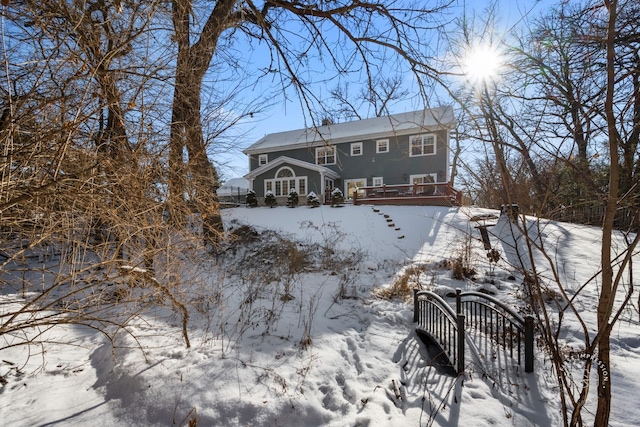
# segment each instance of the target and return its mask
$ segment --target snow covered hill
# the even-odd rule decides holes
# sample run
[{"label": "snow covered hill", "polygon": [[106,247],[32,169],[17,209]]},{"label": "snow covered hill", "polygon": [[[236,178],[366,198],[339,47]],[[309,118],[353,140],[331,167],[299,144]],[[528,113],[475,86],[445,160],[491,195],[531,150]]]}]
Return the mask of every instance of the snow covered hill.
[{"label": "snow covered hill", "polygon": [[[67,326],[48,330],[52,342],[65,341],[73,345],[49,345],[34,348],[16,347],[0,350],[0,421],[7,426],[61,425],[72,426],[187,425],[197,419],[197,426],[483,426],[487,425],[552,426],[563,424],[556,384],[543,350],[537,349],[534,374],[492,363],[491,355],[500,349],[480,348],[469,354],[466,373],[455,378],[430,363],[430,353],[414,332],[411,304],[399,299],[386,300],[374,295],[406,277],[409,286],[490,289],[504,300],[518,305],[520,277],[515,267],[514,245],[501,222],[491,228],[491,243],[500,250],[503,260],[496,267],[488,262],[473,216],[497,212],[473,208],[366,206],[299,208],[235,208],[222,211],[226,229],[238,239],[224,253],[195,260],[188,273],[200,281],[186,296],[191,313],[189,328],[192,346],[186,349],[180,333],[180,319],[168,309],[150,312],[135,321],[134,336],[121,334],[114,344],[87,328]],[[640,425],[636,378],[640,378],[640,338],[637,312],[630,311],[614,332],[612,381],[614,394],[612,426]],[[577,286],[586,282],[598,268],[599,229],[570,224],[545,222],[538,235],[552,246],[563,274]],[[454,280],[446,262],[461,257],[477,270],[476,282]],[[585,311],[594,310],[597,284],[579,301]],[[17,295],[2,295],[1,306],[21,303]],[[580,327],[570,323],[565,338],[570,344],[572,329]]]}]

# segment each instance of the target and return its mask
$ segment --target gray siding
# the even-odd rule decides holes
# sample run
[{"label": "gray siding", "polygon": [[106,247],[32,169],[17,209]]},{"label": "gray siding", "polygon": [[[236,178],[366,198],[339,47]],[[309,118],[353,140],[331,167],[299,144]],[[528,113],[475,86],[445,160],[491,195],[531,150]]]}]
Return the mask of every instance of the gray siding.
[{"label": "gray siding", "polygon": [[[318,172],[284,162],[283,164],[273,168],[258,176],[253,181],[253,189],[255,192],[257,197],[264,197],[265,195],[264,184],[265,180],[274,179],[278,171],[283,167],[288,167],[292,169],[296,177],[300,177],[307,176],[307,193],[311,191],[315,192],[321,198],[321,182],[320,175]],[[301,200],[300,205],[307,202]],[[300,195],[300,197],[307,196],[306,195]],[[278,153],[277,158],[281,155]],[[275,157],[275,153],[272,153]]]},{"label": "gray siding", "polygon": [[[367,178],[367,185],[372,185],[372,177],[383,177],[384,183],[389,185],[409,183],[409,176],[417,174],[437,174],[439,182],[445,182],[448,178],[448,160],[449,132],[445,130],[431,132],[418,132],[406,135],[389,137],[389,153],[376,153],[376,140],[356,140],[336,145],[337,157],[335,165],[322,165],[337,172],[341,175],[341,179],[335,181],[336,187],[342,188],[343,180],[363,178]],[[434,155],[409,157],[409,136],[432,132],[437,136],[436,151]],[[270,162],[281,156],[286,156],[307,162],[315,164],[315,147],[291,149],[267,153]],[[308,183],[309,191],[313,191],[319,194],[320,188],[320,178],[318,173],[313,171],[300,172],[293,166],[296,176],[305,175],[309,177]],[[275,168],[254,180],[254,189],[258,195],[264,192],[264,179],[273,178],[278,168]],[[351,142],[362,142],[362,154],[358,156],[351,156]],[[258,155],[251,155],[250,160],[251,171],[258,167]]]}]

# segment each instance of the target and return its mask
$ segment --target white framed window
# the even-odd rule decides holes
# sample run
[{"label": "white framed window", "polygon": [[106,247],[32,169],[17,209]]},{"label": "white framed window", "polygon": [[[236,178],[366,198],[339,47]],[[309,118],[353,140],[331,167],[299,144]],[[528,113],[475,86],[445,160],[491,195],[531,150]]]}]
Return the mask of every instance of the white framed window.
[{"label": "white framed window", "polygon": [[316,148],[316,164],[321,165],[325,165],[336,164],[336,153],[335,146],[324,146]]},{"label": "white framed window", "polygon": [[358,188],[366,186],[366,178],[361,178],[359,179],[349,179],[345,180],[345,191],[344,193],[347,199],[352,199],[354,193]]},{"label": "white framed window", "polygon": [[258,165],[261,166],[266,165],[268,162],[268,155],[266,154],[260,154],[258,157]]},{"label": "white framed window", "polygon": [[410,175],[410,184],[435,184],[433,185],[421,185],[419,186],[415,195],[420,196],[430,196],[436,194],[438,187],[435,183],[437,182],[437,174],[423,174],[419,175]]},{"label": "white framed window", "polygon": [[294,172],[290,167],[284,166],[277,171],[274,179],[269,179],[265,180],[265,195],[267,191],[273,192],[275,196],[288,196],[289,192],[293,189],[301,196],[306,196],[307,184],[307,176],[296,177]]},{"label": "white framed window", "polygon": [[415,135],[410,137],[410,157],[419,156],[434,155],[436,152],[436,134],[423,134],[421,135]]},{"label": "white framed window", "polygon": [[412,184],[416,184],[433,183],[437,182],[437,174],[433,173],[433,174],[410,175],[410,183]]},{"label": "white framed window", "polygon": [[376,153],[385,153],[389,152],[389,140],[387,139],[383,139],[381,140],[377,140],[376,143]]},{"label": "white framed window", "polygon": [[381,186],[384,184],[383,181],[383,177],[373,177],[372,180],[372,185],[375,186]]},{"label": "white framed window", "polygon": [[351,156],[358,156],[362,155],[363,150],[363,146],[362,142],[357,142],[355,143],[351,143],[350,147],[351,149]]},{"label": "white framed window", "polygon": [[276,174],[276,178],[284,178],[293,177],[296,175],[295,174],[291,168],[286,166],[279,169]]}]

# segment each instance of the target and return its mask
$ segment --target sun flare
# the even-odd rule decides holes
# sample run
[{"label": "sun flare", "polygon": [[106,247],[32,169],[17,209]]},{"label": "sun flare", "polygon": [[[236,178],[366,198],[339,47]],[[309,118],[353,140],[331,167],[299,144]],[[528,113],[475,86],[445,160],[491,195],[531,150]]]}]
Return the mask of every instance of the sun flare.
[{"label": "sun flare", "polygon": [[498,78],[500,70],[504,62],[504,58],[500,51],[496,46],[488,45],[479,45],[470,48],[464,58],[463,69],[464,74],[472,84],[479,84],[494,80]]}]

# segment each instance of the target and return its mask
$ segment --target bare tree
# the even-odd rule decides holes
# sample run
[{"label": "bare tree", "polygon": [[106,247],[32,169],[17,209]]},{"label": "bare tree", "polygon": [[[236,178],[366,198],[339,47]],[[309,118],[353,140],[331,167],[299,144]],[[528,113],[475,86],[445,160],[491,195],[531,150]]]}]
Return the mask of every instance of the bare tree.
[{"label": "bare tree", "polygon": [[[189,315],[175,292],[180,281],[169,275],[170,265],[166,261],[157,278],[154,273],[154,260],[163,255],[172,244],[163,216],[164,149],[151,125],[158,114],[157,103],[144,104],[144,95],[153,81],[161,81],[160,66],[145,48],[146,39],[158,2],[126,3],[121,9],[108,2],[97,0],[93,2],[23,2],[4,12],[11,24],[5,34],[10,49],[3,52],[3,120],[0,132],[3,150],[0,164],[2,256],[0,260],[0,286],[3,292],[19,293],[23,300],[0,315],[1,346],[40,343],[46,340],[46,330],[62,324],[85,325],[100,331],[112,339],[118,331],[127,331],[129,322],[150,306],[167,302],[182,316],[185,325]],[[32,271],[34,257],[41,266],[39,271]],[[182,326],[185,340],[189,344],[186,326]]]},{"label": "bare tree", "polygon": [[[4,8],[6,47],[3,53],[0,135],[2,146],[0,173],[3,252],[0,258],[3,290],[24,295],[24,303],[0,317],[0,335],[16,337],[28,329],[67,323],[82,324],[99,330],[111,337],[152,304],[169,304],[183,320],[182,331],[188,346],[187,322],[189,314],[182,298],[184,265],[176,253],[189,257],[201,252],[197,229],[201,224],[206,241],[216,243],[221,231],[221,220],[215,190],[221,178],[209,155],[237,122],[256,111],[260,101],[249,101],[231,115],[221,114],[225,102],[260,81],[271,81],[284,100],[294,94],[313,122],[317,111],[325,111],[315,85],[337,82],[352,74],[374,89],[383,76],[412,72],[419,83],[438,73],[429,65],[428,33],[442,25],[433,17],[450,2],[437,3],[428,9],[389,1],[371,3],[352,0],[313,2],[283,1],[179,1],[95,0],[78,2],[69,0],[52,2],[22,1]],[[238,60],[240,48],[267,53],[266,61],[255,68]],[[393,83],[380,94],[366,93],[380,112],[397,92]],[[43,260],[42,272],[13,280],[25,267],[28,256]],[[203,96],[204,90],[215,91],[217,96]],[[21,342],[28,343],[39,338],[31,336]]]},{"label": "bare tree", "polygon": [[[565,425],[582,425],[590,387],[589,381],[574,382],[572,370],[567,368],[566,361],[573,353],[581,353],[583,362],[579,378],[587,378],[597,363],[598,384],[595,388],[598,398],[594,424],[599,426],[608,424],[611,405],[611,331],[631,302],[634,287],[622,285],[633,276],[631,262],[638,244],[637,234],[627,232],[627,247],[614,249],[615,219],[619,206],[626,205],[637,211],[636,197],[632,196],[638,177],[633,170],[638,162],[636,136],[631,130],[637,128],[637,65],[633,50],[637,48],[636,26],[639,8],[631,1],[594,2],[577,5],[563,5],[536,21],[531,34],[504,48],[507,66],[501,81],[482,84],[470,109],[470,122],[478,124],[468,134],[490,145],[495,159],[498,180],[482,179],[489,192],[502,195],[502,203],[519,203],[526,213],[551,213],[564,201],[558,196],[566,193],[558,190],[560,173],[572,173],[568,185],[581,184],[581,197],[604,205],[600,262],[601,268],[591,280],[572,292],[554,257],[541,238],[540,223],[522,216],[515,227],[522,236],[522,246],[516,245],[524,281],[523,287],[540,330],[559,382]],[[595,334],[589,328],[588,313],[581,312],[576,306],[595,279],[599,280],[598,311],[593,321],[598,326]],[[561,337],[569,318],[579,322],[584,348],[567,349]],[[608,181],[602,186],[600,168],[608,170]],[[541,255],[545,265],[535,265],[536,254]],[[524,187],[531,190],[529,195],[518,190]],[[523,169],[527,171],[525,178],[517,176]],[[548,298],[555,293],[560,298]]]},{"label": "bare tree", "polygon": [[390,104],[405,99],[409,96],[409,91],[403,87],[402,80],[400,76],[390,77],[384,76],[371,82],[373,86],[368,86],[360,87],[358,94],[354,95],[349,93],[349,89],[350,85],[346,83],[335,87],[330,92],[331,97],[338,103],[336,114],[347,119],[362,119],[372,117],[380,117],[389,113]]},{"label": "bare tree", "polygon": [[[392,82],[383,86],[389,89],[385,95],[373,94],[378,73],[383,70],[412,69],[420,81],[433,72],[425,60],[424,33],[438,26],[431,18],[446,6],[446,1],[429,9],[391,6],[383,2],[370,3],[350,0],[319,2],[306,2],[273,0],[258,4],[252,1],[221,0],[212,4],[194,1],[173,1],[171,13],[177,52],[169,163],[171,176],[169,181],[172,204],[176,205],[185,193],[185,176],[191,176],[196,189],[194,201],[204,218],[205,236],[213,241],[221,229],[215,190],[219,180],[215,169],[207,157],[205,140],[202,135],[201,96],[203,83],[215,55],[220,52],[220,44],[231,45],[236,41],[245,40],[269,51],[271,59],[265,72],[265,76],[277,76],[284,92],[291,88],[299,95],[301,108],[311,111],[317,107],[319,99],[314,92],[313,81],[303,76],[312,74],[309,68],[309,57],[316,58],[327,73],[334,73],[336,77],[360,70],[369,87],[368,98],[373,101],[378,113],[386,108],[386,102],[394,97],[397,86]],[[185,147],[188,159],[185,165]]]}]

